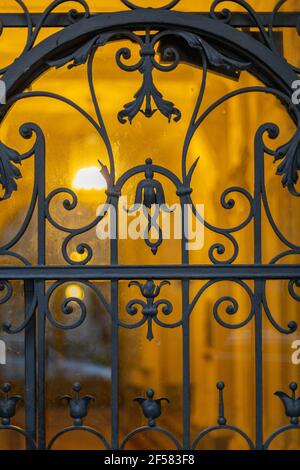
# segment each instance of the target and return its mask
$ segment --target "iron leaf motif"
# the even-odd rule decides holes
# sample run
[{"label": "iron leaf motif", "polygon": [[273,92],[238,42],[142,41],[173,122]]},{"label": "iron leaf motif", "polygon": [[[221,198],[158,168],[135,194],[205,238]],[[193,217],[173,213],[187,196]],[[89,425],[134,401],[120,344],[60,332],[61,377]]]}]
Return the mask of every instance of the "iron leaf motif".
[{"label": "iron leaf motif", "polygon": [[295,196],[299,197],[300,193],[296,189],[295,185],[297,184],[299,176],[298,172],[300,169],[300,129],[298,129],[292,139],[286,144],[278,148],[275,153],[275,161],[282,160],[277,169],[277,175],[282,176],[282,183],[283,187],[287,187],[290,193]]},{"label": "iron leaf motif", "polygon": [[87,60],[90,52],[92,48],[95,44],[97,39],[93,37],[93,39],[84,44],[84,45],[74,52],[60,59],[47,61],[48,65],[56,67],[57,69],[63,66],[69,62],[73,61],[73,63],[69,64],[68,67],[70,69],[76,66],[78,66],[84,64]]},{"label": "iron leaf motif", "polygon": [[68,65],[69,70],[74,67],[85,64],[88,59],[89,55],[94,47],[104,46],[108,40],[114,36],[114,33],[107,33],[100,36],[95,37],[87,42],[75,51],[72,53],[59,59],[51,60],[47,61],[49,66],[53,66],[58,69],[72,61],[74,62]]},{"label": "iron leaf motif", "polygon": [[190,47],[202,49],[204,52],[208,62],[213,66],[217,68],[224,67],[228,69],[229,71],[246,70],[251,66],[251,62],[237,60],[229,57],[225,55],[216,49],[207,42],[195,34],[187,32],[179,32],[181,31],[175,33],[181,37],[187,42]]},{"label": "iron leaf motif", "polygon": [[16,180],[22,178],[22,174],[16,164],[21,164],[21,158],[19,153],[13,149],[7,146],[2,142],[0,142],[0,183],[4,191],[4,195],[0,199],[0,200],[4,200],[9,199],[13,192],[17,190],[17,185]]},{"label": "iron leaf motif", "polygon": [[[180,111],[175,107],[173,102],[165,100],[154,84],[152,75],[152,71],[141,68],[140,72],[142,73],[144,77],[142,86],[134,96],[135,99],[132,102],[125,104],[124,109],[118,113],[118,119],[122,124],[126,123],[127,118],[131,124],[138,113],[141,112],[145,117],[150,118],[158,110],[165,116],[171,121],[173,115],[175,116],[174,119],[175,122],[179,121],[181,117]],[[152,98],[158,109],[152,107],[151,98]],[[145,100],[145,109],[141,109]]]}]

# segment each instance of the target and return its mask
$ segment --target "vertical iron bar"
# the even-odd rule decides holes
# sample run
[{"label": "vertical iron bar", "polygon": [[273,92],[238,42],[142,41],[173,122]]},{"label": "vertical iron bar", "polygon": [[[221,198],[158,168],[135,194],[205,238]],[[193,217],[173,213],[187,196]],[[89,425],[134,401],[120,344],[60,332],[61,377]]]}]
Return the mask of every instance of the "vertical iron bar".
[{"label": "vertical iron bar", "polygon": [[[189,280],[187,279],[182,280],[182,305],[183,327],[183,450],[189,450],[191,445],[190,440],[190,319],[188,314],[189,302]],[[187,239],[185,231],[185,226],[189,223],[188,205],[188,200],[186,196],[184,196],[181,201],[182,221],[182,264],[189,264],[189,254],[186,247]]]},{"label": "vertical iron bar", "polygon": [[226,425],[225,411],[224,406],[224,400],[223,391],[225,387],[225,386],[224,382],[221,381],[217,383],[217,388],[219,392],[219,411],[218,424],[221,426]]},{"label": "vertical iron bar", "polygon": [[[36,327],[36,318],[35,312],[25,330],[25,424],[27,433],[31,436],[34,441],[36,441],[36,347],[35,343]],[[34,297],[34,281],[28,280],[24,280],[25,318],[31,314],[30,308],[31,309]],[[27,438],[26,443],[26,449],[31,450],[33,449],[31,441]]]},{"label": "vertical iron bar", "polygon": [[[262,327],[262,280],[254,280],[255,307],[255,359],[256,381],[256,447],[259,451],[263,449],[263,350]],[[262,137],[262,129],[257,132],[255,139],[255,168],[254,175],[255,179],[254,202],[254,264],[262,264],[262,231],[261,226],[262,220],[261,216],[262,212],[262,184],[264,176],[264,151]]]},{"label": "vertical iron bar", "polygon": [[[112,363],[111,365],[112,369],[111,376],[112,398],[112,434],[111,439],[112,449],[115,450],[119,448],[119,323],[118,325],[119,319],[118,311],[119,305],[119,289],[118,280],[111,280],[111,295],[112,317]],[[115,210],[116,216],[116,225],[115,236],[112,232],[110,247],[111,247],[111,265],[118,265],[118,235],[119,231],[118,222],[118,197],[112,197],[112,205]]]},{"label": "vertical iron bar", "polygon": [[38,449],[41,450],[45,449],[46,445],[45,413],[45,303],[45,281],[38,281],[38,350],[38,418]]},{"label": "vertical iron bar", "polygon": [[[37,347],[38,353],[38,447],[40,450],[45,449],[46,445],[45,412],[45,281],[39,280],[37,285],[38,315],[38,343]],[[46,264],[46,257],[45,252],[46,248],[45,201],[45,143],[44,136],[40,133],[38,140],[35,161],[35,169],[37,177],[38,197],[38,263],[40,266]]]}]

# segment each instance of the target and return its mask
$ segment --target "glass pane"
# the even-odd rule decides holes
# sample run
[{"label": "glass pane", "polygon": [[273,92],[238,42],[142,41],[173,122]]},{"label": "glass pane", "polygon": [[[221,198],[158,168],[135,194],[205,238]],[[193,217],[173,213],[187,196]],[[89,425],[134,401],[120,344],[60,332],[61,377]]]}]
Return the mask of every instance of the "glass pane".
[{"label": "glass pane", "polygon": [[[295,132],[295,125],[283,103],[271,93],[267,94],[264,83],[247,71],[236,73],[208,66],[205,92],[199,111],[195,107],[205,74],[202,60],[192,54],[182,58],[173,70],[163,74],[163,67],[172,69],[170,57],[162,52],[169,45],[161,39],[155,47],[157,66],[153,73],[152,100],[145,99],[130,123],[121,121],[139,95],[145,71],[135,65],[144,59],[139,43],[147,39],[147,32],[135,31],[135,37],[120,37],[98,48],[87,65],[54,67],[35,79],[26,92],[32,95],[15,103],[1,125],[1,142],[22,154],[29,151],[36,136],[27,141],[18,131],[28,121],[40,126],[45,138],[45,169],[46,225],[45,264],[49,266],[85,266],[98,268],[115,264],[145,266],[145,280],[120,281],[117,290],[115,281],[84,281],[77,276],[74,280],[50,281],[46,283],[46,305],[38,307],[37,312],[46,315],[45,357],[46,369],[46,443],[64,428],[76,424],[70,405],[73,397],[92,395],[87,399],[89,412],[83,424],[96,428],[109,443],[113,432],[114,369],[118,361],[119,385],[118,395],[120,438],[126,449],[173,449],[184,437],[183,417],[187,410],[187,388],[191,388],[191,438],[198,449],[247,449],[250,441],[255,442],[256,346],[254,291],[262,304],[263,394],[263,428],[265,440],[275,429],[290,423],[277,392],[289,393],[288,384],[298,381],[297,351],[299,334],[293,329],[299,310],[299,281],[266,281],[266,294],[257,293],[257,282],[242,279],[191,281],[149,279],[147,265],[158,266],[184,264],[218,266],[256,263],[253,212],[253,198],[255,183],[255,162],[254,141],[258,128],[269,121],[281,128],[278,136],[265,136],[265,144],[273,150],[264,157],[264,179],[266,199],[262,213],[262,264],[299,264],[299,234],[298,199],[283,187],[284,177],[272,152],[290,140]],[[123,200],[118,200],[116,216],[126,215],[129,223],[135,219],[128,207],[147,197],[159,197],[171,207],[180,201],[181,190],[195,203],[204,205],[204,242],[186,256],[180,239],[164,237],[160,240],[159,225],[151,239],[121,237],[119,230],[117,243],[104,237],[98,214],[109,197],[127,196],[128,208]],[[42,180],[36,169],[40,161],[35,154],[12,169],[17,186],[9,199],[1,200],[0,225],[1,266],[40,265],[38,210],[31,207]],[[5,364],[0,364],[1,383],[11,382],[12,393],[25,397],[25,334],[34,339],[35,332],[28,325],[24,331],[14,334],[0,333],[0,344],[6,351]],[[0,283],[0,316],[15,326],[24,322],[24,284],[16,281],[13,285],[13,296],[1,301],[9,286]],[[12,28],[4,32],[0,42],[2,67],[19,56],[26,42],[26,30]],[[64,434],[52,446],[56,449],[96,449],[105,447],[105,443],[83,430]],[[156,423],[168,432],[162,435],[142,412],[140,405],[153,388],[155,398],[165,398]],[[276,37],[289,61],[299,66],[299,57],[295,55],[296,30],[278,28]],[[299,449],[299,436],[293,431],[280,435],[270,444],[273,449]],[[2,448],[25,448],[24,438],[6,429],[0,441]],[[207,11],[211,3],[182,0],[174,9],[185,11]],[[91,10],[116,11],[126,8],[120,0],[111,2],[89,2]],[[182,177],[182,154],[186,151],[187,172],[192,167],[193,173],[186,187],[177,183]],[[103,174],[112,170],[112,162],[120,191],[110,192]],[[162,111],[161,101],[181,114],[181,120],[168,120]],[[25,428],[24,401],[19,403],[13,424]],[[274,0],[248,2],[259,11],[271,10]],[[225,420],[234,430],[214,429],[202,438],[201,433]],[[56,32],[58,28],[43,28],[38,37],[38,43]],[[56,11],[66,12],[79,3],[65,1]],[[192,116],[201,124],[187,140]],[[32,12],[42,11],[49,3],[45,0],[32,5]],[[165,211],[164,219],[175,225],[175,211]],[[282,10],[299,10],[299,3],[290,1]],[[0,12],[22,11],[13,2]],[[243,7],[224,1],[221,6],[243,11]],[[190,357],[191,384],[186,379],[188,353]],[[148,0],[135,0],[141,6],[153,5]],[[221,396],[224,403],[224,417],[219,412]],[[258,37],[255,27],[245,33]],[[143,433],[138,429],[148,424],[150,429]],[[167,2],[162,0],[154,5],[161,6]],[[147,31],[151,38],[158,32]]]}]

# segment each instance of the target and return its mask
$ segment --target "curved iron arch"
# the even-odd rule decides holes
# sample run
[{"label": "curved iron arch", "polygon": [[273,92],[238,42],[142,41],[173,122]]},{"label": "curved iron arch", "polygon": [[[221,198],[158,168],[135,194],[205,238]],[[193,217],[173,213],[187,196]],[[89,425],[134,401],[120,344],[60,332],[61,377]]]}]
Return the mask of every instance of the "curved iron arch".
[{"label": "curved iron arch", "polygon": [[[244,55],[247,59],[251,59],[252,65],[251,72],[269,86],[271,84],[285,93],[290,94],[292,82],[299,78],[291,67],[281,56],[247,34],[217,20],[199,17],[195,18],[191,13],[163,10],[157,10],[148,8],[100,15],[82,19],[47,38],[28,52],[24,53],[18,60],[9,67],[3,78],[6,85],[8,99],[16,93],[23,91],[32,81],[49,68],[48,61],[76,48],[93,36],[98,33],[110,31],[123,27],[138,30],[144,30],[146,25],[156,28],[175,28],[200,34],[224,45],[233,52]],[[5,106],[0,116],[6,114]]]}]

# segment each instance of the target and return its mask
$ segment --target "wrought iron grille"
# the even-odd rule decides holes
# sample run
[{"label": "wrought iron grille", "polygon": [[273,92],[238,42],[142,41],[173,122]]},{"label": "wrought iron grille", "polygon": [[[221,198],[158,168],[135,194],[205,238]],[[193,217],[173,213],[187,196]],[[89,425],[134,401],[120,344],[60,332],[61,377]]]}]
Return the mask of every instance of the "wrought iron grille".
[{"label": "wrought iron grille", "polygon": [[[21,163],[28,159],[34,162],[34,186],[30,204],[19,232],[0,249],[0,256],[11,259],[8,265],[0,265],[0,304],[5,307],[14,295],[13,281],[21,281],[24,294],[24,312],[19,312],[20,322],[14,325],[5,319],[3,328],[6,335],[25,334],[25,428],[13,425],[21,397],[13,394],[13,385],[3,383],[0,401],[1,431],[10,430],[23,435],[28,449],[51,449],[63,434],[81,431],[94,434],[106,449],[124,449],[135,435],[148,431],[165,434],[178,449],[195,449],[208,434],[225,429],[240,435],[251,449],[267,449],[278,435],[299,428],[300,407],[296,395],[297,383],[290,383],[291,395],[274,390],[283,403],[290,423],[265,437],[263,430],[263,317],[267,318],[280,334],[289,335],[297,330],[296,321],[290,321],[286,327],[278,324],[269,307],[266,294],[267,281],[288,280],[289,294],[299,303],[300,265],[286,263],[292,256],[300,254],[300,246],[287,239],[278,226],[272,214],[265,187],[265,158],[274,157],[274,178],[282,178],[282,192],[289,192],[289,198],[299,197],[297,186],[300,163],[300,108],[291,101],[292,85],[298,78],[299,69],[286,61],[277,48],[275,27],[299,28],[299,12],[280,12],[286,0],[279,0],[272,12],[258,13],[244,0],[230,2],[243,8],[242,13],[222,9],[223,0],[213,1],[209,12],[189,13],[180,11],[180,0],[174,0],[157,8],[145,8],[127,0],[120,0],[120,13],[91,13],[85,0],[76,0],[83,12],[56,13],[55,9],[67,0],[54,0],[42,14],[32,14],[22,0],[15,0],[23,12],[19,14],[8,13],[0,16],[2,31],[14,27],[27,28],[27,39],[22,53],[12,64],[1,70],[7,93],[7,102],[0,107],[2,123],[15,103],[35,97],[50,97],[72,107],[88,121],[105,145],[110,165],[99,164],[107,185],[107,202],[119,210],[119,201],[128,180],[139,177],[135,200],[148,206],[166,203],[161,177],[171,181],[180,205],[189,204],[206,229],[232,246],[231,255],[222,240],[209,247],[210,264],[191,265],[185,237],[182,233],[181,264],[123,265],[119,263],[118,239],[110,241],[110,265],[93,264],[93,248],[79,238],[96,226],[106,213],[102,213],[83,228],[69,228],[59,223],[51,212],[51,205],[56,196],[64,196],[62,211],[76,212],[77,196],[71,188],[60,187],[47,194],[45,166],[47,161],[47,147],[43,129],[29,121],[20,126],[21,137],[36,140],[30,150],[23,154],[1,141],[0,148],[0,182],[3,188],[2,201],[12,201],[25,176]],[[257,130],[253,147],[255,184],[251,193],[243,187],[229,187],[221,196],[222,208],[232,210],[235,204],[234,193],[244,197],[249,207],[248,214],[239,225],[226,229],[201,219],[194,205],[192,179],[198,160],[188,167],[187,158],[192,138],[214,109],[235,96],[254,93],[274,95],[280,101],[287,120],[293,121],[296,129],[290,141],[274,150],[266,144],[266,135],[275,142],[279,135],[277,123],[267,122]],[[238,323],[229,322],[220,316],[220,306],[227,304],[226,313],[234,317],[240,307],[233,296],[222,296],[213,305],[213,320],[226,329],[239,329],[252,322],[255,330],[255,436],[251,436],[225,418],[224,396],[231,385],[218,381],[219,406],[217,422],[191,438],[190,411],[190,318],[200,297],[212,286],[225,280],[239,285],[249,298],[251,309],[246,319]],[[175,125],[183,118],[179,103],[173,103],[160,91],[154,73],[175,71],[184,54],[188,62],[196,61],[203,73],[196,104],[186,134],[182,156],[182,172],[179,176],[145,155],[138,166],[129,169],[120,176],[116,176],[115,157],[95,90],[93,78],[93,62],[97,51],[109,43],[127,38],[140,48],[140,58],[135,64],[127,65],[132,53],[128,47],[120,48],[116,55],[117,66],[127,72],[141,72],[142,83],[132,99],[119,110],[117,118],[130,131],[130,125],[141,112],[148,119],[158,112]],[[73,322],[66,324],[56,319],[49,306],[55,290],[69,281],[74,281],[92,290],[111,318],[112,333],[111,396],[111,435],[107,435],[106,430],[88,426],[92,395],[82,396],[81,388],[85,384],[73,383],[73,394],[64,396],[73,423],[51,436],[46,436],[45,353],[45,330],[47,322],[57,329],[76,329],[83,325],[89,311],[83,300],[75,296],[64,298],[62,305],[62,315],[72,315],[74,304],[80,309],[80,316]],[[168,414],[167,398],[157,398],[153,389],[147,389],[144,397],[135,398],[145,416],[145,425],[130,432],[122,441],[119,437],[119,329],[138,329],[144,325],[148,342],[155,338],[155,328],[178,328],[182,333],[182,442],[166,428],[158,426],[161,413]],[[45,71],[65,66],[72,67],[86,66],[90,93],[96,117],[65,96],[45,91],[30,91],[30,84]],[[227,94],[203,110],[202,105],[205,96],[209,69],[235,78],[245,69],[263,82],[261,86],[242,88]],[[61,250],[66,265],[48,265],[46,249],[46,226],[51,226],[65,235]],[[262,261],[262,216],[266,218],[284,248],[267,264]],[[37,217],[37,262],[33,264],[17,250],[18,242],[25,236],[31,221]],[[119,316],[119,282],[129,280],[129,287],[140,289],[141,297],[131,300],[126,307],[127,315],[134,318],[139,312],[140,320],[127,324]],[[254,242],[253,264],[238,264],[239,245],[236,235],[247,226],[253,226]],[[171,323],[173,306],[164,293],[167,285],[180,280],[182,293],[181,320]],[[158,239],[153,241],[148,234],[144,240],[153,256],[157,256],[163,242],[161,227],[157,226]],[[59,31],[38,42],[40,32],[47,27],[60,27]],[[206,281],[195,296],[191,296],[190,283],[193,279]],[[95,281],[110,282],[110,301],[108,301]],[[69,246],[75,240],[79,240],[77,247],[78,260],[70,255]]]}]

